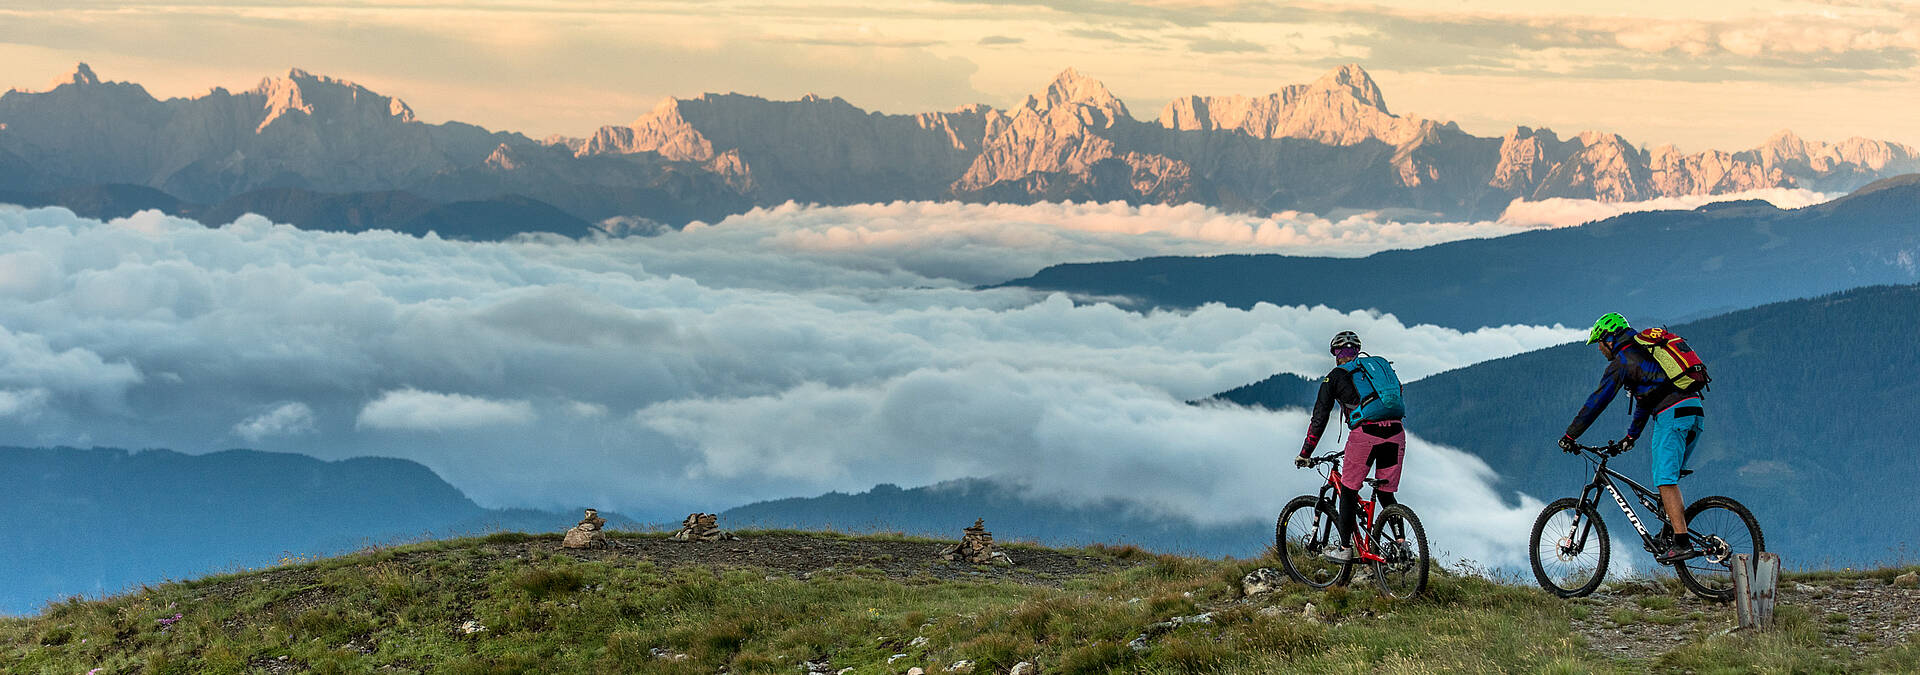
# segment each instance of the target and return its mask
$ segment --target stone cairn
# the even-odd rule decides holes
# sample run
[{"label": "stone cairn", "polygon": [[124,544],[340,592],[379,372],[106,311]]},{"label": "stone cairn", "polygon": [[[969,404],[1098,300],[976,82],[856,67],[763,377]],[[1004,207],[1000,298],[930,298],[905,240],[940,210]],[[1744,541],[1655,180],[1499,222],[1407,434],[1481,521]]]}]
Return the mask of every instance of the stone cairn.
[{"label": "stone cairn", "polygon": [[604,531],[605,519],[597,516],[597,510],[587,508],[583,518],[577,525],[566,532],[562,544],[563,548],[575,549],[598,548],[605,548],[610,545]]},{"label": "stone cairn", "polygon": [[675,541],[694,541],[707,542],[727,540],[738,540],[737,536],[721,530],[717,527],[717,514],[694,513],[689,515],[683,522],[682,528],[669,537]]},{"label": "stone cairn", "polygon": [[944,549],[941,554],[944,559],[951,561],[964,561],[975,564],[1011,565],[1012,561],[1005,553],[996,551],[992,534],[984,529],[984,519],[977,519],[974,525],[965,529],[961,541],[955,545]]}]

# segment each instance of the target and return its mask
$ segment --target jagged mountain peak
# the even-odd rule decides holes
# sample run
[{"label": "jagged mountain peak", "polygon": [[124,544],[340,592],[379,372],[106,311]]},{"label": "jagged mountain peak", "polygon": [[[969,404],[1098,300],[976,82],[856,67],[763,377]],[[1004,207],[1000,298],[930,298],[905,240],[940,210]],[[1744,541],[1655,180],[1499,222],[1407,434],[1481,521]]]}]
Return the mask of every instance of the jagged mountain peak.
[{"label": "jagged mountain peak", "polygon": [[1023,107],[1037,111],[1044,111],[1072,104],[1085,105],[1108,112],[1111,118],[1126,118],[1128,114],[1125,104],[1112,94],[1103,83],[1096,79],[1082,74],[1073,67],[1068,67],[1056,76],[1046,89],[1027,98]]},{"label": "jagged mountain peak", "polygon": [[140,104],[151,98],[142,86],[129,82],[116,82],[103,79],[85,62],[78,62],[69,74],[54,79],[42,90],[8,88],[5,93],[34,94],[47,94],[63,90],[86,93],[78,94],[82,100],[112,100],[119,104]]},{"label": "jagged mountain peak", "polygon": [[1577,137],[1583,146],[1610,145],[1633,147],[1632,143],[1619,134],[1594,130],[1588,130],[1580,133]]},{"label": "jagged mountain peak", "polygon": [[1189,96],[1173,100],[1163,109],[1158,121],[1162,127],[1184,130],[1213,130],[1232,129],[1259,138],[1304,138],[1331,145],[1353,145],[1374,140],[1397,146],[1458,129],[1413,117],[1402,118],[1387,111],[1381,89],[1358,64],[1349,64],[1330,70],[1309,84],[1290,84],[1267,96]]},{"label": "jagged mountain peak", "polygon": [[1768,137],[1759,149],[1765,151],[1777,157],[1790,157],[1806,155],[1809,151],[1809,144],[1794,132],[1789,129],[1783,129]]},{"label": "jagged mountain peak", "polygon": [[1347,63],[1328,72],[1309,85],[1310,90],[1337,92],[1344,91],[1360,102],[1384,112],[1388,112],[1382,91],[1366,71],[1356,63]]},{"label": "jagged mountain peak", "polygon": [[297,112],[312,116],[342,115],[385,116],[400,122],[414,122],[414,113],[403,100],[382,95],[351,81],[313,74],[300,68],[290,68],[286,76],[264,78],[250,93],[263,96],[266,116],[256,129],[261,129],[289,113]]},{"label": "jagged mountain peak", "polygon": [[1558,143],[1560,139],[1555,131],[1546,127],[1535,128],[1523,125],[1516,126],[1504,136],[1503,140],[1509,142],[1532,139],[1547,143]]},{"label": "jagged mountain peak", "polygon": [[91,68],[87,63],[82,62],[77,64],[75,72],[66,79],[55,83],[60,84],[91,85],[100,84],[101,81]]}]

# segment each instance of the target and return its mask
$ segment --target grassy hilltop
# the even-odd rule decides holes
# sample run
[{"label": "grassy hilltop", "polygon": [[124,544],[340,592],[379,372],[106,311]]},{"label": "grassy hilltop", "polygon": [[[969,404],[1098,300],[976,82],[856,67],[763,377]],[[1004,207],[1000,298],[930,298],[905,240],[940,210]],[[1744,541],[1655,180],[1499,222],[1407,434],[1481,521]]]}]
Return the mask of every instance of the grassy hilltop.
[{"label": "grassy hilltop", "polygon": [[1366,585],[1317,593],[1294,587],[1243,598],[1240,577],[1273,560],[1213,560],[1149,554],[1133,548],[1054,549],[1004,545],[1017,564],[1009,569],[938,560],[935,540],[789,532],[751,532],[732,542],[678,543],[656,535],[619,534],[610,550],[566,551],[557,536],[512,534],[424,543],[151,587],[112,598],[58,602],[33,618],[0,619],[0,673],[365,673],[378,672],[495,673],[903,673],[916,666],[937,674],[964,660],[978,673],[1005,673],[1025,661],[1043,673],[1494,672],[1912,672],[1920,669],[1914,591],[1889,584],[1899,570],[1797,576],[1784,586],[1777,631],[1760,634],[1717,634],[1732,622],[1729,607],[1699,603],[1669,583],[1616,583],[1594,599],[1561,602],[1530,586],[1455,572],[1435,574],[1429,597],[1412,603],[1383,600]]}]

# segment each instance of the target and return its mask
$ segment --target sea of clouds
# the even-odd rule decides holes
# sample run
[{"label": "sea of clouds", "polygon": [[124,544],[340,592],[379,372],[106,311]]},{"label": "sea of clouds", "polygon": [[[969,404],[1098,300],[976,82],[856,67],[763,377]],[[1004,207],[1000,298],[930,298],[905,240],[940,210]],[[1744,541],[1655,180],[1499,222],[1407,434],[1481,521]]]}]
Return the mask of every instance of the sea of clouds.
[{"label": "sea of clouds", "polygon": [[[1514,202],[1498,220],[1460,222],[1393,219],[1374,212],[1331,218],[1291,211],[1265,216],[1225,212],[1199,204],[1134,206],[1122,203],[971,204],[954,202],[903,202],[827,207],[794,204],[756,209],[713,224],[695,223],[652,244],[662,255],[649,261],[655,273],[694,275],[708,285],[786,288],[816,278],[822,266],[836,270],[830,283],[890,288],[913,283],[984,285],[1027,276],[1048,265],[1170,256],[1263,253],[1357,258],[1388,249],[1415,248],[1457,240],[1503,236],[1533,228],[1574,226],[1626,213],[1666,209],[1689,209],[1716,202],[1752,199],[1769,201],[1782,208],[1796,208],[1826,201],[1833,195],[1783,188],[1719,195],[1702,195],[1629,202],[1559,199]],[[613,232],[629,229],[617,221],[606,224]]]},{"label": "sea of clouds", "polygon": [[[1319,479],[1286,464],[1304,433],[1305,414],[1185,403],[1278,372],[1318,375],[1331,366],[1323,344],[1337,330],[1356,330],[1409,379],[1575,339],[1581,331],[1558,326],[1497,326],[1462,332],[1357,309],[1267,306],[1134,313],[1097,300],[979,286],[1071,260],[1256,250],[1349,255],[1499,231],[1503,224],[1405,225],[1354,220],[1284,224],[1197,208],[1067,204],[1013,207],[907,203],[861,207],[768,209],[662,236],[468,243],[379,232],[352,234],[305,231],[252,216],[218,228],[151,212],[102,223],[59,209],[0,208],[0,445],[166,447],[192,453],[246,447],[334,458],[380,454],[421,461],[486,506],[571,507],[586,504],[644,515],[718,510],[757,500],[975,477],[1015,479],[1038,494],[1079,502],[1122,497],[1163,513],[1214,523],[1266,516]],[[1537,502],[1499,493],[1484,462],[1413,438],[1405,491],[1456,555],[1513,562]]]},{"label": "sea of clouds", "polygon": [[1714,203],[1749,200],[1765,201],[1781,209],[1797,209],[1830,201],[1843,194],[1824,193],[1798,188],[1765,188],[1728,194],[1672,196],[1634,202],[1608,202],[1595,200],[1556,198],[1537,201],[1517,200],[1508,205],[1497,222],[1516,227],[1568,227],[1601,220],[1628,213],[1661,210],[1688,210]]}]

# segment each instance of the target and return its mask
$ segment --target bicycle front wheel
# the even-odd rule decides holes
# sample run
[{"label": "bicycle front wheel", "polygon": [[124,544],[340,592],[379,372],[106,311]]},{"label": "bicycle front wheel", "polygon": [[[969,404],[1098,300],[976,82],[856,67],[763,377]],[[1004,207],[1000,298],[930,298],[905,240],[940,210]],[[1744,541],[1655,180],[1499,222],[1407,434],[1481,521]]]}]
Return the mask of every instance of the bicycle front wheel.
[{"label": "bicycle front wheel", "polygon": [[1382,563],[1375,563],[1375,579],[1382,592],[1397,599],[1408,599],[1422,594],[1427,586],[1430,564],[1428,543],[1422,524],[1411,509],[1401,504],[1394,504],[1380,513],[1369,535],[1372,550],[1386,560]]},{"label": "bicycle front wheel", "polygon": [[1315,588],[1325,588],[1346,583],[1352,574],[1352,563],[1335,563],[1327,560],[1321,555],[1328,546],[1337,539],[1336,511],[1332,504],[1310,495],[1301,495],[1289,501],[1277,521],[1275,547],[1285,572],[1295,580]]},{"label": "bicycle front wheel", "polygon": [[1675,565],[1676,577],[1691,591],[1708,600],[1731,601],[1734,595],[1732,568],[1735,554],[1753,555],[1765,550],[1762,532],[1755,516],[1743,505],[1729,497],[1711,496],[1695,502],[1686,509],[1687,528],[1704,554]]},{"label": "bicycle front wheel", "polygon": [[1550,503],[1535,520],[1529,540],[1531,566],[1537,581],[1542,588],[1562,598],[1583,597],[1592,593],[1603,582],[1610,554],[1610,541],[1608,533],[1595,510],[1573,498],[1563,498]]}]

